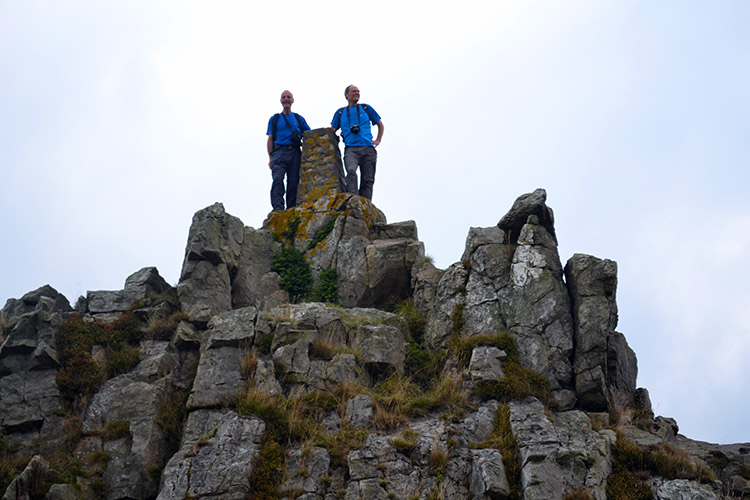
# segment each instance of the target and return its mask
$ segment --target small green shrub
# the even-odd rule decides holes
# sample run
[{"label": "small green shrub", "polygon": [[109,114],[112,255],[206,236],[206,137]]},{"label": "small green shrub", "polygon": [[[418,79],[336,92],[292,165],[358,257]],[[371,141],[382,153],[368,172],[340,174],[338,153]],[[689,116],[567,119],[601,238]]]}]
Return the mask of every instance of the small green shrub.
[{"label": "small green shrub", "polygon": [[271,270],[279,274],[281,287],[287,291],[293,301],[297,301],[309,294],[312,286],[312,275],[310,267],[302,253],[293,248],[284,248],[274,256]]},{"label": "small green shrub", "polygon": [[338,287],[336,283],[337,277],[337,272],[335,268],[331,268],[323,271],[319,275],[319,282],[312,290],[310,297],[311,300],[317,302],[324,302],[332,304],[337,304],[339,299],[338,294]]},{"label": "small green shrub", "polygon": [[640,446],[627,439],[622,433],[618,432],[616,442],[613,448],[614,459],[614,472],[608,480],[607,491],[607,500],[651,499],[653,494],[650,487],[642,480],[654,475],[667,479],[680,479],[697,480],[703,482],[713,481],[717,477],[709,470],[696,464],[691,456],[686,452],[664,443],[648,446]]},{"label": "small green shrub", "polygon": [[421,344],[423,341],[427,322],[425,317],[418,310],[411,299],[407,299],[399,304],[395,309],[395,313],[405,319],[408,325],[411,336],[414,341]]},{"label": "small green shrub", "polygon": [[441,480],[449,461],[446,453],[435,443],[428,458],[429,473],[437,477],[439,482]]}]

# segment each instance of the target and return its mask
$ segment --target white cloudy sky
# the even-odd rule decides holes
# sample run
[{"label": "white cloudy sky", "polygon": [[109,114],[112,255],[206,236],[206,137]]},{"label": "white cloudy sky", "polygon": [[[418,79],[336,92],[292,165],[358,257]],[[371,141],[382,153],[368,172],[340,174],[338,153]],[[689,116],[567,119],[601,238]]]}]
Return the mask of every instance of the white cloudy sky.
[{"label": "white cloudy sky", "polygon": [[295,92],[295,109],[315,128],[328,125],[348,83],[359,85],[363,100],[379,111],[387,128],[379,154],[374,200],[391,222],[415,219],[427,252],[442,269],[459,260],[469,226],[494,226],[519,195],[544,186],[554,212],[563,263],[576,251],[618,261],[620,327],[639,357],[639,385],[649,388],[656,413],[677,418],[684,435],[714,442],[749,441],[750,387],[750,204],[748,193],[750,93],[750,3],[739,1],[492,1],[268,2],[117,0],[0,0],[0,304],[49,282],[73,302],[88,290],[121,289],[128,274],[153,264],[170,283],[177,283],[191,216],[217,200],[249,226],[260,227],[270,208],[264,133],[269,115],[279,110],[279,93],[287,88]]}]

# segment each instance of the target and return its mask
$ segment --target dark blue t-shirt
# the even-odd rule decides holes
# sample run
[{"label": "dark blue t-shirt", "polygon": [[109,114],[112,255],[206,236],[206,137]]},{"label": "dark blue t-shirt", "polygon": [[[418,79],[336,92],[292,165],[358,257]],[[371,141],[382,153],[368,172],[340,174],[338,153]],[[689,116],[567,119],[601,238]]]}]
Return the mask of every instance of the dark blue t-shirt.
[{"label": "dark blue t-shirt", "polygon": [[[302,115],[299,115],[301,123],[298,123],[294,113],[290,113],[286,115],[286,117],[289,123],[288,127],[283,115],[279,116],[276,123],[276,134],[274,142],[275,145],[292,145],[291,136],[293,130],[300,130],[303,132],[311,129]],[[272,135],[273,131],[273,126],[274,114],[268,121],[267,135]]]},{"label": "dark blue t-shirt", "polygon": [[[344,107],[336,111],[332,120],[331,126],[338,129],[341,129],[344,142],[346,146],[373,146],[372,141],[373,137],[372,133],[371,124],[375,125],[381,121],[381,117],[377,113],[370,105],[361,105],[359,104],[355,107]],[[358,122],[360,126],[360,131],[355,134],[350,132],[350,126]]]}]

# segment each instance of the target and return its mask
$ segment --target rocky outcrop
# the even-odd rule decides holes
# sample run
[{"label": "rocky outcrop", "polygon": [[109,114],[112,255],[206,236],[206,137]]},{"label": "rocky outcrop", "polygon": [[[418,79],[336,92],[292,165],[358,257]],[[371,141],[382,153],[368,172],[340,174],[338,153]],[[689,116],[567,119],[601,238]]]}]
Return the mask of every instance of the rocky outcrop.
[{"label": "rocky outcrop", "polygon": [[[506,216],[501,221],[502,228],[470,228],[461,262],[453,265],[444,272],[435,288],[426,280],[416,286],[423,289],[437,289],[428,312],[429,321],[426,336],[429,344],[436,347],[445,345],[451,335],[471,336],[509,331],[517,338],[522,364],[543,374],[547,379],[553,392],[551,397],[556,407],[561,409],[572,408],[575,402],[571,361],[573,350],[574,329],[568,292],[564,282],[554,234],[539,222],[539,214],[546,214],[544,220],[549,225],[552,219],[551,211],[543,203],[543,190],[537,190],[536,203],[529,208],[524,205],[511,211],[512,217]],[[517,229],[517,236],[513,243],[507,235]],[[528,215],[524,223],[518,227],[522,212]]]},{"label": "rocky outcrop", "polygon": [[[217,203],[194,214],[179,283],[174,290],[150,267],[128,276],[123,291],[90,291],[72,310],[66,298],[47,285],[0,309],[0,459],[30,460],[28,468],[9,485],[4,498],[40,498],[36,480],[48,458],[53,487],[41,482],[48,499],[105,498],[110,500],[283,498],[307,500],[360,499],[520,499],[607,498],[607,484],[637,481],[659,499],[740,497],[750,495],[750,445],[712,445],[683,438],[674,419],[654,415],[647,389],[636,389],[637,361],[623,334],[617,331],[617,265],[612,261],[576,253],[562,270],[552,212],[541,189],[519,197],[495,227],[470,229],[461,260],[442,271],[426,259],[414,221],[392,223],[367,199],[337,191],[342,168],[336,138],[328,128],[305,133],[299,207],[272,213],[259,229],[248,227]],[[64,362],[55,340],[58,329],[68,319],[97,340],[74,351],[102,373],[88,393],[63,399],[55,381]],[[339,304],[294,302],[274,257],[284,251],[300,256],[318,285],[334,276]],[[621,470],[629,465],[619,454],[625,446],[644,451],[667,450],[661,460],[680,460],[682,473]],[[121,351],[139,356],[121,372],[107,368]],[[65,459],[78,465],[61,471]],[[125,338],[115,335],[119,327],[128,329]]]}]

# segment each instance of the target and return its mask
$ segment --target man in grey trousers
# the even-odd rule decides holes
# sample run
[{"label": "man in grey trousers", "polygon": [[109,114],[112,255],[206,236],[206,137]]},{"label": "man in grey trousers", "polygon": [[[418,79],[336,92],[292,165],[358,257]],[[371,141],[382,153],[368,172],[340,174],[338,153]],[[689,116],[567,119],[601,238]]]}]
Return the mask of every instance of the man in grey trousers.
[{"label": "man in grey trousers", "polygon": [[[331,125],[334,131],[341,129],[345,146],[344,163],[346,171],[346,192],[360,195],[371,201],[372,197],[377,158],[375,147],[380,144],[384,130],[384,126],[380,117],[372,107],[366,104],[359,104],[360,93],[358,88],[352,84],[345,88],[345,96],[349,105],[336,111],[332,120]],[[373,139],[371,124],[377,126],[378,130],[377,137]],[[359,166],[361,176],[361,180],[358,187],[357,170]]]}]

